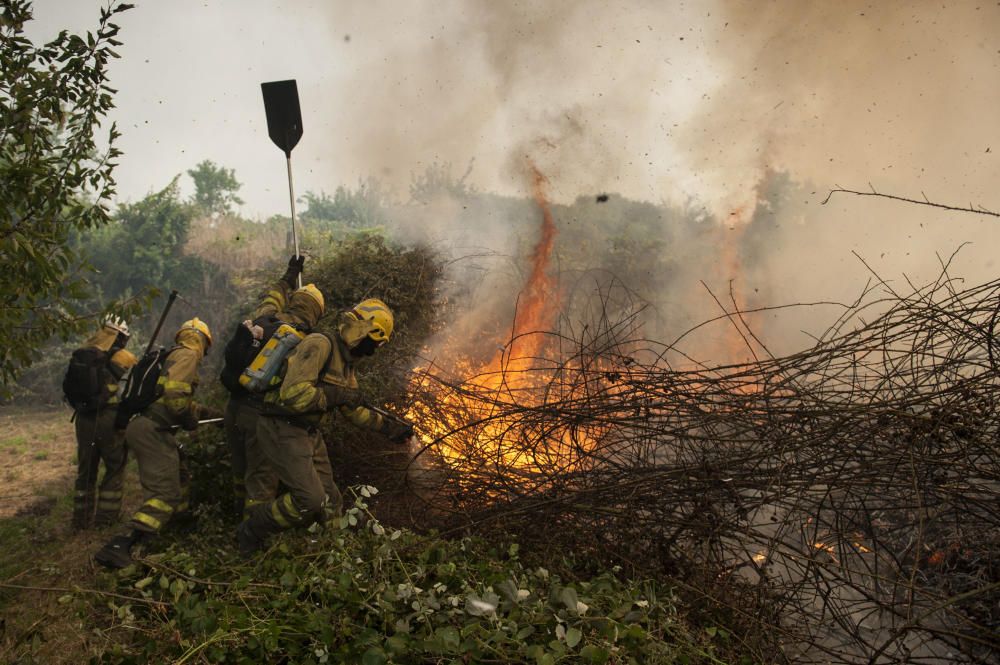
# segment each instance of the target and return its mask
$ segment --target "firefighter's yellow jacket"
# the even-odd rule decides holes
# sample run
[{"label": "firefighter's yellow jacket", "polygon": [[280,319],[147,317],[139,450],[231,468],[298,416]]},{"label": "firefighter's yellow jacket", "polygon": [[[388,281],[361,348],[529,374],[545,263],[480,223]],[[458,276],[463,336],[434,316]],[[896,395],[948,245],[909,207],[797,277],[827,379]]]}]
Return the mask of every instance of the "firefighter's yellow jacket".
[{"label": "firefighter's yellow jacket", "polygon": [[204,356],[207,342],[202,334],[194,330],[188,329],[179,331],[176,340],[177,345],[171,350],[166,359],[158,381],[163,394],[144,413],[164,426],[171,427],[176,425],[189,430],[195,429],[204,407],[194,401],[193,396],[199,381],[199,367]]},{"label": "firefighter's yellow jacket", "polygon": [[270,287],[259,305],[252,315],[253,320],[266,316],[274,316],[282,321],[294,324],[307,326],[311,329],[317,324],[322,314],[322,310],[318,302],[307,296],[303,297],[293,297],[293,289],[283,280],[279,280]]},{"label": "firefighter's yellow jacket", "polygon": [[[320,384],[325,383],[352,389],[358,389],[358,383],[350,352],[371,330],[371,323],[341,314],[337,324],[337,333],[333,336],[317,333],[308,334],[288,356],[282,370],[282,381],[280,387],[266,395],[265,402],[272,410],[286,414],[304,423],[315,424],[319,422],[323,414],[335,408],[328,403]],[[356,426],[377,431],[383,431],[385,423],[382,416],[364,407],[353,408],[339,407],[340,412]]]}]

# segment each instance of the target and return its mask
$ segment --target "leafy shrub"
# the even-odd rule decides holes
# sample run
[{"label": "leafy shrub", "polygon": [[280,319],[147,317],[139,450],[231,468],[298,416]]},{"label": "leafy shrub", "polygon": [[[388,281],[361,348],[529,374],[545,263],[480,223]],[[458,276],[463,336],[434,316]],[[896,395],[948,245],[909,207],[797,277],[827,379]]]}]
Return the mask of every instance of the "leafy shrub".
[{"label": "leafy shrub", "polygon": [[339,522],[284,535],[262,556],[250,562],[240,562],[229,544],[232,535],[218,521],[204,519],[199,540],[180,541],[111,578],[118,596],[96,601],[115,627],[129,626],[126,639],[98,662],[115,663],[166,662],[249,663],[366,663],[505,662],[543,664],[559,662],[604,663],[716,663],[713,644],[729,639],[723,630],[715,629],[695,635],[682,623],[673,593],[650,582],[627,582],[609,572],[586,580],[569,581],[544,568],[522,562],[516,543],[497,550],[474,538],[450,541],[385,527],[373,518],[366,503],[377,490],[361,485],[351,507]]},{"label": "leafy shrub", "polygon": [[[330,248],[313,262],[307,262],[305,279],[316,283],[325,294],[327,311],[332,314],[321,321],[319,330],[330,334],[334,333],[335,313],[349,308],[367,297],[379,297],[394,311],[395,330],[391,341],[372,356],[358,362],[359,383],[372,403],[400,413],[406,412],[404,398],[415,361],[427,339],[448,320],[439,291],[442,268],[434,252],[426,247],[397,247],[379,236],[362,234],[351,237]],[[394,494],[402,487],[407,451],[375,434],[358,429],[339,416],[329,417],[323,431],[338,484],[373,483],[388,489]]]}]

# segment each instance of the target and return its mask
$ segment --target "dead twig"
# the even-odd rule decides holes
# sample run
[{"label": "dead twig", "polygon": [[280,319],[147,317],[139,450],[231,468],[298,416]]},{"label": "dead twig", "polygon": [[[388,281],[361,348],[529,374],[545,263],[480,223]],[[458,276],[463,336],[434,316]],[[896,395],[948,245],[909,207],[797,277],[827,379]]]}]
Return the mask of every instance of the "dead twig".
[{"label": "dead twig", "polygon": [[877,191],[870,185],[871,191],[866,192],[842,188],[838,186],[830,190],[829,195],[820,203],[825,206],[835,193],[843,193],[852,194],[858,196],[872,196],[948,210],[962,212],[968,212],[976,214],[996,217],[1000,217],[1000,212],[995,212],[979,206],[974,207],[971,203],[966,207],[938,203],[928,200],[926,196],[921,200],[889,194],[881,193]]}]

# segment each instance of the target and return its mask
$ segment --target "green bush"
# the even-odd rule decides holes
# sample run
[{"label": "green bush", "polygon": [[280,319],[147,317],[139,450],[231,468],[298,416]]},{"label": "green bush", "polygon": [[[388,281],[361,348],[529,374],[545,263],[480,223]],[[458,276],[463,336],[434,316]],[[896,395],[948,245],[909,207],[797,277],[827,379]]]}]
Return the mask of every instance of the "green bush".
[{"label": "green bush", "polygon": [[[431,249],[424,247],[401,247],[392,245],[379,235],[358,234],[330,247],[314,260],[307,261],[304,279],[317,284],[325,295],[328,316],[320,322],[319,331],[334,334],[335,313],[349,308],[368,297],[378,297],[388,304],[394,313],[395,327],[392,340],[371,357],[359,361],[357,367],[359,382],[371,403],[401,414],[406,410],[405,394],[412,376],[411,370],[428,338],[449,320],[439,289],[442,270],[439,260]],[[407,452],[376,434],[357,429],[336,413],[327,419],[323,429],[338,484],[373,483],[394,491],[402,485]]]},{"label": "green bush", "polygon": [[522,562],[516,543],[499,550],[475,539],[443,540],[385,527],[372,518],[366,503],[377,490],[363,485],[357,489],[353,505],[339,522],[283,535],[267,553],[250,562],[241,562],[230,547],[231,534],[220,522],[204,519],[199,539],[180,541],[111,577],[115,593],[135,600],[112,597],[95,601],[114,627],[129,625],[128,638],[98,660],[107,663],[173,662],[242,663],[422,663],[468,662],[559,663],[716,663],[713,644],[729,639],[722,630],[692,632],[683,625],[673,593],[650,582],[628,582],[609,572],[586,580],[566,580],[547,569]]}]

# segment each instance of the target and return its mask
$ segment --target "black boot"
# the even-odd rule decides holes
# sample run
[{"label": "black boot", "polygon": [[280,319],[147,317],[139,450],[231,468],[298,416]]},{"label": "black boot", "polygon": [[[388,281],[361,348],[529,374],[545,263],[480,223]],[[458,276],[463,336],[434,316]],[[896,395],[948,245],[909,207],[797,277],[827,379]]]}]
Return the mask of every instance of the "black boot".
[{"label": "black boot", "polygon": [[186,510],[175,514],[168,524],[174,532],[184,535],[193,533],[197,530],[198,524],[198,518],[192,511]]},{"label": "black boot", "polygon": [[136,541],[130,533],[129,535],[119,535],[114,537],[103,546],[94,556],[96,562],[110,569],[120,569],[125,567],[132,563],[131,550]]},{"label": "black boot", "polygon": [[148,542],[156,534],[133,529],[130,534],[115,536],[96,553],[94,558],[100,564],[111,569],[121,569],[132,563],[131,551],[135,546]]},{"label": "black boot", "polygon": [[237,538],[240,556],[246,560],[264,548],[268,536],[280,530],[272,521],[266,513],[266,504],[253,507],[250,511],[249,517],[242,522],[237,529]]}]

